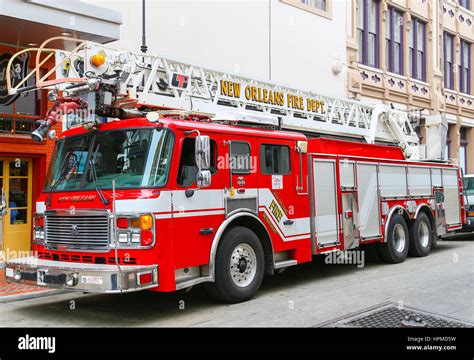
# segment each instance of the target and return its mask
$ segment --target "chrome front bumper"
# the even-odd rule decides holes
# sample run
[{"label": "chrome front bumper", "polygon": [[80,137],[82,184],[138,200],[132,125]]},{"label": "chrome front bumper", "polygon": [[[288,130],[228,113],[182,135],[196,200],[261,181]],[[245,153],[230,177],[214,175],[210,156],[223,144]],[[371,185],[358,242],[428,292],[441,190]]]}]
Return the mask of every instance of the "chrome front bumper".
[{"label": "chrome front bumper", "polygon": [[147,265],[139,266],[135,265],[127,266],[122,265],[119,270],[118,266],[114,265],[79,263],[44,260],[33,257],[29,257],[7,261],[5,269],[7,282],[16,283],[20,283],[50,288],[61,288],[71,290],[96,293],[109,293],[132,292],[153,288],[158,286],[158,265]]}]

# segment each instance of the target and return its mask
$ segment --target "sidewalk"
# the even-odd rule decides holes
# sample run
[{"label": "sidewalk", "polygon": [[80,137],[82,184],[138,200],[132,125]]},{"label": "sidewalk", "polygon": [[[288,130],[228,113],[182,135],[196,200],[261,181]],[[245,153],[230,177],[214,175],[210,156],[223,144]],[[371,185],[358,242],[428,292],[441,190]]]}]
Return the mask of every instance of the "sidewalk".
[{"label": "sidewalk", "polygon": [[29,299],[53,295],[58,294],[63,292],[64,290],[60,289],[56,290],[57,289],[44,289],[34,286],[12,283],[7,283],[4,269],[0,267],[0,303],[21,300]]}]

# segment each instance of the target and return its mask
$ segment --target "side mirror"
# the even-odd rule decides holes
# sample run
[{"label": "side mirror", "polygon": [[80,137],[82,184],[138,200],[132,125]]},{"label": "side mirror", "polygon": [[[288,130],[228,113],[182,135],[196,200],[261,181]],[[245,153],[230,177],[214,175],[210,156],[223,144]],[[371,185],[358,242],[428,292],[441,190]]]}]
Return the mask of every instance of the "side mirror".
[{"label": "side mirror", "polygon": [[198,188],[209,187],[211,184],[211,173],[209,169],[211,165],[210,163],[211,157],[211,151],[210,140],[209,136],[205,136],[197,135],[195,142],[195,159],[198,170],[198,173],[196,177],[196,180]]},{"label": "side mirror", "polygon": [[210,156],[211,158],[210,149],[210,140],[209,136],[202,136],[200,135],[196,137],[195,144],[195,156],[196,164],[199,170],[206,170],[210,168]]},{"label": "side mirror", "polygon": [[201,170],[203,171],[199,171],[196,177],[196,180],[198,188],[210,187],[209,186],[211,185],[211,171],[209,170]]}]

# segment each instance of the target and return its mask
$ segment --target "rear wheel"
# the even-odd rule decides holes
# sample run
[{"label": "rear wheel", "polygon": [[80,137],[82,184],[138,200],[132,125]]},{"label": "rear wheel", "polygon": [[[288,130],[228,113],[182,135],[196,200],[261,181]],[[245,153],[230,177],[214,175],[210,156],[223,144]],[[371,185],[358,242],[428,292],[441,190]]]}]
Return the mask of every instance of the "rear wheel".
[{"label": "rear wheel", "polygon": [[423,257],[428,255],[431,249],[432,245],[432,241],[433,237],[431,224],[430,220],[425,213],[420,213],[416,219],[412,223],[410,227],[409,255],[416,257]]},{"label": "rear wheel", "polygon": [[220,300],[230,303],[236,303],[245,301],[251,299],[258,291],[262,283],[264,272],[264,253],[262,245],[256,234],[247,228],[243,227],[236,227],[232,229],[221,239],[216,256],[215,263],[215,282],[211,288],[211,293]]},{"label": "rear wheel", "polygon": [[398,214],[394,214],[391,219],[388,225],[387,238],[385,243],[379,244],[379,253],[385,263],[401,263],[406,259],[409,248],[409,234],[408,227],[404,218]]}]

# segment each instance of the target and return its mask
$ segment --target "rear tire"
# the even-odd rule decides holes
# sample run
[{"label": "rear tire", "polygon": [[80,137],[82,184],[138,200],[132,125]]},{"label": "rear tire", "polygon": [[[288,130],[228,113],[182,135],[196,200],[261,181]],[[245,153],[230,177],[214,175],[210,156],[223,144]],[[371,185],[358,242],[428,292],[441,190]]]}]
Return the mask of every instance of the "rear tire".
[{"label": "rear tire", "polygon": [[409,230],[410,230],[409,255],[415,257],[422,257],[427,256],[430,252],[433,242],[433,236],[431,223],[429,217],[424,213],[420,213],[416,219],[412,223]]},{"label": "rear tire", "polygon": [[388,225],[387,238],[385,243],[380,243],[378,248],[380,256],[381,256],[384,262],[394,264],[403,262],[407,257],[409,249],[409,232],[407,224],[404,218],[398,214],[394,214],[391,219]]},{"label": "rear tire", "polygon": [[247,228],[243,227],[234,227],[221,239],[217,252],[215,262],[215,283],[211,285],[211,295],[220,300],[229,303],[237,303],[249,300],[257,293],[262,283],[264,272],[264,253],[262,245],[256,234]]}]

